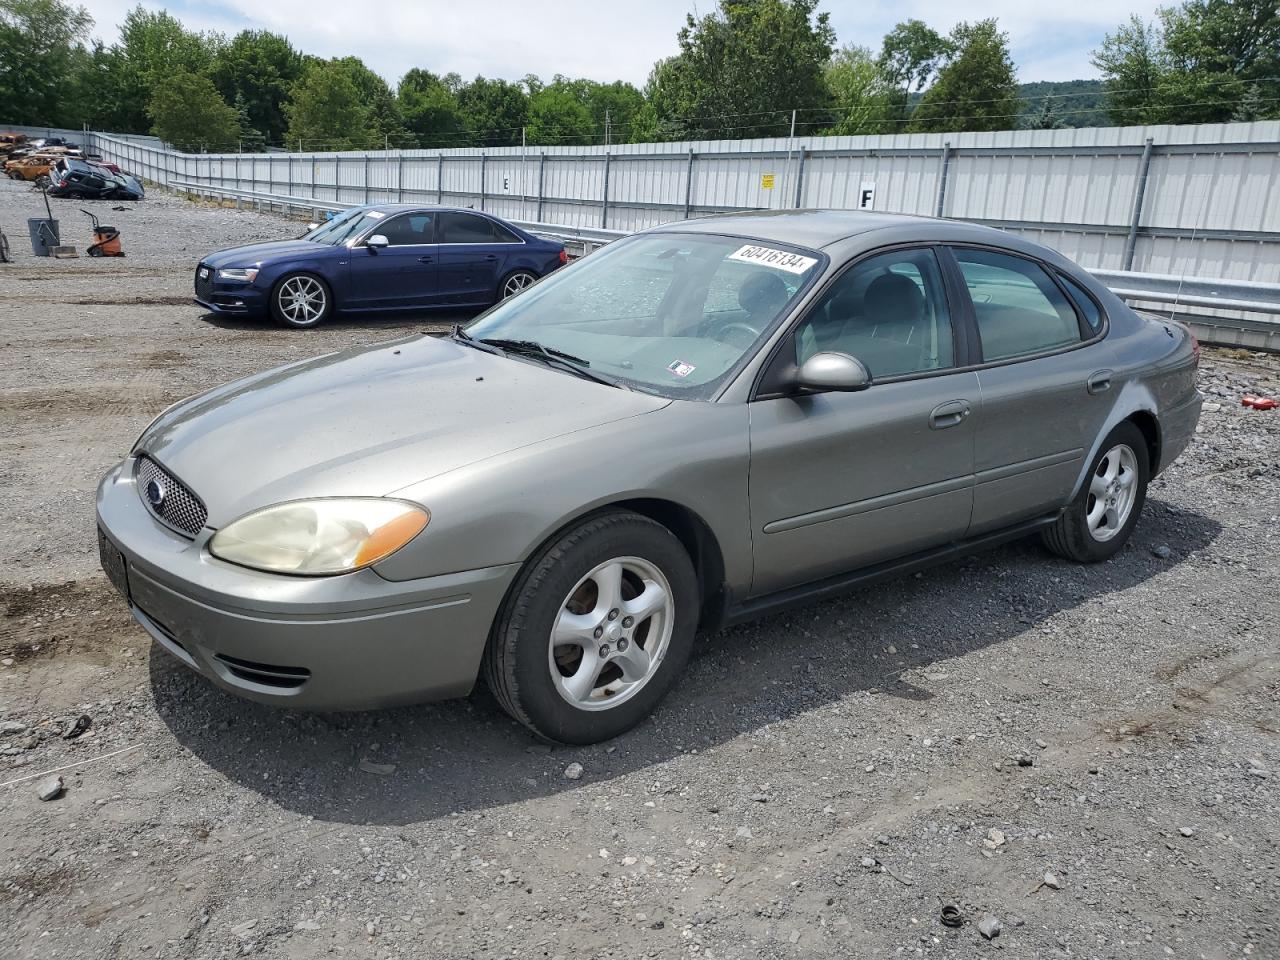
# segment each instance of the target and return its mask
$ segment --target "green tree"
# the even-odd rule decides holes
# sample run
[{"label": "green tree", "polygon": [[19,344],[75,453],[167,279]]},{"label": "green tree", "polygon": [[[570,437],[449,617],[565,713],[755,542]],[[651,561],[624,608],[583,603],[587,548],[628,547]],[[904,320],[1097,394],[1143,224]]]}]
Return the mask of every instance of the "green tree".
[{"label": "green tree", "polygon": [[528,99],[521,86],[499,79],[488,79],[477,75],[475,80],[462,86],[457,92],[459,115],[470,142],[458,145],[494,146],[501,145],[518,145],[521,141],[521,131],[528,122]]},{"label": "green tree", "polygon": [[73,6],[60,0],[0,0],[0,116],[9,122],[38,125],[54,125],[79,120],[67,114],[76,106],[68,97],[67,82],[78,59],[83,54],[82,45],[93,22],[83,7]]},{"label": "green tree", "polygon": [[1249,85],[1245,91],[1232,115],[1231,119],[1236,122],[1253,122],[1266,119],[1269,105],[1264,101],[1260,84],[1255,82]]},{"label": "green tree", "polygon": [[883,39],[881,50],[875,62],[885,85],[895,92],[896,118],[905,120],[910,114],[911,97],[925,88],[935,76],[941,62],[951,51],[951,43],[919,19],[910,19],[896,25]]},{"label": "green tree", "polygon": [[1186,124],[1230,121],[1250,84],[1258,84],[1262,102],[1269,100],[1274,112],[1275,98],[1280,96],[1280,4],[1275,0],[1188,0],[1179,6],[1159,10],[1168,70],[1160,94],[1166,112]]},{"label": "green tree", "polygon": [[240,149],[246,152],[265,152],[267,144],[266,139],[262,132],[253,125],[248,106],[243,96],[238,94],[232,106],[236,116]]},{"label": "green tree", "polygon": [[406,127],[423,147],[434,148],[461,145],[464,134],[456,93],[441,78],[427,70],[413,68],[407,72],[398,85],[397,102]]},{"label": "green tree", "polygon": [[292,86],[302,74],[303,58],[284,36],[264,31],[244,30],[217,51],[209,74],[225,101],[234,104],[243,104],[247,128],[258,131],[267,142],[278,145],[283,139],[288,124],[283,109]]},{"label": "green tree", "polygon": [[395,148],[417,147],[417,140],[406,125],[395,96],[384,79],[366,66],[359,57],[349,56],[334,61],[350,78],[367,110],[367,130],[368,142],[357,145],[367,148],[380,148],[385,145]]},{"label": "green tree", "polygon": [[596,142],[599,135],[590,110],[571,82],[558,76],[551,84],[543,86],[539,83],[529,97],[527,136],[529,143],[554,145],[565,144],[585,145]]},{"label": "green tree", "polygon": [[646,91],[654,112],[645,122],[658,136],[698,138],[770,136],[784,135],[790,130],[791,110],[812,111],[828,107],[824,68],[832,55],[835,36],[826,13],[816,13],[818,0],[721,0],[715,12],[698,19],[688,15],[685,26],[678,32],[679,55],[656,64]]},{"label": "green tree", "polygon": [[152,133],[183,151],[234,151],[238,147],[241,131],[236,111],[223,100],[211,80],[206,76],[184,72],[179,72],[165,78],[158,83],[147,111],[153,121]]},{"label": "green tree", "polygon": [[1093,52],[1092,62],[1102,75],[1107,93],[1107,113],[1112,123],[1120,125],[1159,122],[1163,119],[1163,91],[1168,73],[1161,32],[1154,26],[1146,23],[1135,15],[1113,33],[1107,35],[1098,49]]},{"label": "green tree", "polygon": [[309,63],[303,75],[293,88],[284,109],[289,122],[286,135],[289,146],[300,143],[303,150],[342,150],[368,148],[371,139],[368,110],[348,70],[336,61],[314,61]]},{"label": "green tree", "polygon": [[832,135],[850,135],[892,132],[899,109],[899,90],[888,83],[884,74],[867,48],[849,44],[837,52],[825,69],[826,82],[832,98],[836,121],[825,133]]},{"label": "green tree", "polygon": [[139,5],[128,12],[120,28],[121,39],[119,48],[122,59],[117,61],[118,75],[115,79],[119,86],[117,93],[123,118],[122,129],[126,131],[146,130],[148,124],[149,106],[158,85],[176,74],[207,74],[223,41],[219,35],[190,32],[175,18],[166,12],[149,11]]},{"label": "green tree", "polygon": [[1009,51],[1007,35],[999,31],[995,18],[972,23],[959,23],[949,36],[950,49],[934,83],[926,91],[912,115],[911,128],[922,131],[989,131],[1015,128],[1022,103],[1017,94],[1015,70]]}]

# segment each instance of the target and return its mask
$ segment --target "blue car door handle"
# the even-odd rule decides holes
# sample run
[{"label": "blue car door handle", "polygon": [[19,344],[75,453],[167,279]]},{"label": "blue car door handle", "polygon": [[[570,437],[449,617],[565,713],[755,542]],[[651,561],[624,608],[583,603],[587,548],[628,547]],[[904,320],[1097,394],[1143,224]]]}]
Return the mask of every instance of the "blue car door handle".
[{"label": "blue car door handle", "polygon": [[430,263],[434,262],[434,258],[431,256],[421,256],[417,258],[418,262],[423,263]]},{"label": "blue car door handle", "polygon": [[485,261],[490,262],[496,261],[499,258],[495,255],[490,254],[484,257]]},{"label": "blue car door handle", "polygon": [[971,408],[969,402],[964,400],[954,400],[939,405],[931,411],[929,422],[931,429],[943,429],[961,424],[969,415]]}]

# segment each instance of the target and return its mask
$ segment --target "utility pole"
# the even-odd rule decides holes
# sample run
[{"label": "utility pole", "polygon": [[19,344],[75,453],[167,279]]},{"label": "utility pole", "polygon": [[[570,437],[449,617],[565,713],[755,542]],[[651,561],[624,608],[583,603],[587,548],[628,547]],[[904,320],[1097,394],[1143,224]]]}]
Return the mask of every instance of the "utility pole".
[{"label": "utility pole", "polygon": [[794,144],[797,109],[792,109],[791,116],[790,130],[786,161],[786,166],[784,172],[784,187],[782,191],[779,191],[779,209],[786,203],[784,199],[788,191],[790,185],[791,167],[791,157]]}]

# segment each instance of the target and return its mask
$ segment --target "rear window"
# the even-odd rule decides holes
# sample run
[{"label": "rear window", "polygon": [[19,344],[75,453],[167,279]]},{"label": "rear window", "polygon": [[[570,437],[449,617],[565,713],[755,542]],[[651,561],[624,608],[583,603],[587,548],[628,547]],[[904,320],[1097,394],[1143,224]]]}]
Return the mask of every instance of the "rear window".
[{"label": "rear window", "polygon": [[970,295],[979,332],[984,361],[996,361],[1040,354],[1080,342],[1080,327],[1074,307],[1046,271],[1035,262],[1013,255],[978,249],[953,248]]}]

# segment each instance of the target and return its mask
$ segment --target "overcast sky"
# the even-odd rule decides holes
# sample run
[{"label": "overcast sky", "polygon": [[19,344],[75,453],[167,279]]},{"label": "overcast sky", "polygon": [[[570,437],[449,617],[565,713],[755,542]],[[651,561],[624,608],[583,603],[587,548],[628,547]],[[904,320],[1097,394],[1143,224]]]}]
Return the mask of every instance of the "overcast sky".
[{"label": "overcast sky", "polygon": [[[409,67],[420,66],[441,74],[454,71],[469,79],[477,74],[515,80],[531,72],[547,79],[557,73],[603,81],[622,79],[641,86],[656,59],[676,52],[675,35],[688,11],[711,11],[714,0],[430,0],[175,0],[167,3],[145,0],[144,7],[167,10],[190,28],[234,33],[246,28],[265,29],[284,34],[302,51],[326,57],[356,55],[393,84]],[[823,0],[820,9],[828,10],[840,44],[855,43],[877,48],[884,33],[896,22],[915,16],[944,33],[958,21],[995,16],[1009,36],[1020,81],[1063,80],[1097,76],[1088,58],[1105,34],[1133,13],[1150,19],[1156,0],[1073,0],[1053,4],[1014,0]],[[94,32],[109,44],[117,39],[116,27],[135,0],[80,0],[97,22]]]}]

